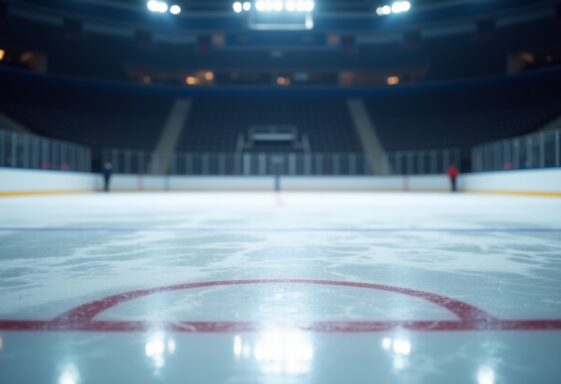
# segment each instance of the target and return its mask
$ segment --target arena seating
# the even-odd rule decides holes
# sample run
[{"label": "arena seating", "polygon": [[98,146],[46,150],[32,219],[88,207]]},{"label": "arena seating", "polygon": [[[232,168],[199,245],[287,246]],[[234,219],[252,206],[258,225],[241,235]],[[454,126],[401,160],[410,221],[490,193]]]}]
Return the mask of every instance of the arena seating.
[{"label": "arena seating", "polygon": [[[412,87],[411,91],[403,92],[400,88],[363,97],[369,113],[384,147],[390,151],[454,147],[466,149],[473,145],[535,131],[561,114],[561,99],[555,90],[547,94],[538,82],[532,98],[528,98],[528,88],[483,91],[477,87],[450,87],[443,91]],[[135,88],[76,86],[72,87],[38,86],[34,82],[3,81],[0,90],[0,111],[21,123],[37,134],[88,145],[94,148],[109,147],[153,150],[176,95],[151,92],[149,87]],[[252,96],[194,95],[191,113],[186,121],[177,147],[179,151],[202,152],[235,152],[238,135],[246,133],[251,126],[262,124],[289,125],[298,127],[298,133],[306,135],[312,152],[362,152],[344,97],[304,96],[306,95],[282,96],[274,93],[263,97]],[[272,146],[262,150],[274,152],[287,150]]]},{"label": "arena seating", "polygon": [[441,94],[385,97],[367,100],[367,107],[382,142],[386,150],[398,150],[431,149],[449,147],[467,148],[476,144],[524,134],[537,130],[553,119],[561,114],[561,99],[540,100],[530,103],[524,99],[507,99],[500,95],[488,95],[456,92]]},{"label": "arena seating", "polygon": [[348,111],[344,99],[334,98],[318,98],[296,97],[291,98],[269,97],[262,98],[248,97],[234,98],[221,97],[217,98],[199,98],[194,100],[192,110],[179,143],[179,149],[184,150],[198,152],[216,151],[221,152],[235,152],[237,138],[240,133],[247,133],[249,126],[263,124],[292,125],[297,127],[300,133],[308,135],[311,151],[318,152],[360,152],[361,148]]},{"label": "arena seating", "polygon": [[13,93],[0,92],[1,111],[23,124],[32,131],[41,135],[89,145],[95,148],[104,147],[113,147],[143,149],[153,149],[160,135],[162,127],[171,106],[171,99],[129,92],[125,93],[93,90],[74,90],[46,88],[19,87],[18,91]]}]

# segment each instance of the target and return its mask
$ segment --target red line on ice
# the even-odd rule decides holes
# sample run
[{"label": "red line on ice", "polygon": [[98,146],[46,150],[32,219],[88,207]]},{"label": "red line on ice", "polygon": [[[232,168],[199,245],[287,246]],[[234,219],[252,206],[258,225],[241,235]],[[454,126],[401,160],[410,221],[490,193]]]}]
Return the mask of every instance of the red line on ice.
[{"label": "red line on ice", "polygon": [[163,322],[127,321],[113,321],[95,320],[96,316],[113,307],[131,300],[166,292],[218,286],[261,284],[308,284],[337,286],[387,291],[425,300],[446,309],[457,316],[458,320],[366,321],[326,321],[299,323],[274,324],[274,326],[307,331],[328,333],[341,332],[375,332],[402,329],[417,331],[483,331],[487,330],[504,331],[561,330],[561,319],[533,319],[501,320],[470,304],[448,297],[428,292],[381,284],[358,282],[300,279],[261,279],[257,280],[237,280],[188,283],[133,291],[110,296],[78,306],[51,320],[0,320],[0,330],[11,331],[77,331],[142,332],[158,329],[174,332],[203,333],[238,332],[256,332],[271,326],[271,324],[237,321],[185,321]]}]

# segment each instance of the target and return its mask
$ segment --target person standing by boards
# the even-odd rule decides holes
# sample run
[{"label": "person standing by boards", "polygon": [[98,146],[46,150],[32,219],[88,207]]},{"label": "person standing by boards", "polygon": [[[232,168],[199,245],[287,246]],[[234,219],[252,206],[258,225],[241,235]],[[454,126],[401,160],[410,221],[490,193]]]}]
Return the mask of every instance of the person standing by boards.
[{"label": "person standing by boards", "polygon": [[459,172],[458,168],[453,164],[452,164],[448,166],[447,173],[450,180],[451,188],[451,192],[456,192],[457,190],[457,179]]},{"label": "person standing by boards", "polygon": [[109,192],[110,188],[110,182],[113,170],[112,168],[112,164],[109,162],[105,162],[102,169],[102,173],[104,181],[104,190],[105,192]]}]

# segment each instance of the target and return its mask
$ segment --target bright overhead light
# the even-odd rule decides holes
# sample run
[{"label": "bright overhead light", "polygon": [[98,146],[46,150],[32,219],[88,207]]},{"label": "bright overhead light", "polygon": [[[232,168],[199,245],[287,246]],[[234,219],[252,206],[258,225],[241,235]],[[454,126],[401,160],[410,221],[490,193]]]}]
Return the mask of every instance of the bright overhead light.
[{"label": "bright overhead light", "polygon": [[402,5],[400,1],[396,2],[394,2],[391,7],[392,12],[395,13],[400,13],[402,10]]},{"label": "bright overhead light", "polygon": [[273,9],[273,1],[271,0],[265,0],[264,3],[263,9],[265,12],[272,11]]},{"label": "bright overhead light", "polygon": [[214,73],[212,71],[208,71],[204,73],[204,76],[205,80],[209,81],[213,81],[214,79]]},{"label": "bright overhead light", "polygon": [[494,384],[495,382],[495,374],[494,370],[488,367],[483,367],[479,370],[478,375],[478,384]]},{"label": "bright overhead light", "polygon": [[234,2],[233,4],[233,8],[234,12],[238,13],[242,12],[243,8],[242,3],[240,2]]},{"label": "bright overhead light", "polygon": [[392,4],[391,9],[393,13],[400,13],[409,11],[409,10],[411,7],[411,5],[409,1],[397,1]]},{"label": "bright overhead light", "polygon": [[181,7],[179,5],[175,4],[171,6],[169,10],[171,14],[175,15],[179,15],[177,14],[181,13]]},{"label": "bright overhead light", "polygon": [[[309,13],[313,11],[315,7],[315,0],[257,0],[254,4],[256,11],[261,12],[305,12]],[[243,11],[250,11],[252,6],[251,2],[247,1],[243,3]]]},{"label": "bright overhead light", "polygon": [[288,12],[292,12],[296,10],[296,1],[294,0],[287,0],[285,4],[285,8]]},{"label": "bright overhead light", "polygon": [[284,4],[282,0],[275,0],[273,3],[273,10],[277,12],[281,12],[284,8]]},{"label": "bright overhead light", "polygon": [[290,85],[290,79],[286,77],[280,76],[276,78],[276,81],[277,85],[282,86],[286,86]]},{"label": "bright overhead light", "polygon": [[395,1],[390,5],[387,4],[376,8],[376,12],[379,16],[401,13],[409,11],[411,9],[411,5],[410,1],[404,0],[398,0],[400,1]]},{"label": "bright overhead light", "polygon": [[186,76],[185,81],[186,84],[189,85],[197,85],[200,83],[200,79],[198,77],[194,76]]},{"label": "bright overhead light", "polygon": [[399,84],[400,80],[399,76],[393,75],[387,77],[386,82],[389,85],[395,85]]},{"label": "bright overhead light", "polygon": [[168,11],[168,4],[165,2],[158,0],[149,0],[147,3],[147,8],[152,12],[160,13],[164,13]]},{"label": "bright overhead light", "polygon": [[159,6],[158,1],[154,0],[151,0],[147,2],[147,7],[149,11],[154,12],[158,12]]}]

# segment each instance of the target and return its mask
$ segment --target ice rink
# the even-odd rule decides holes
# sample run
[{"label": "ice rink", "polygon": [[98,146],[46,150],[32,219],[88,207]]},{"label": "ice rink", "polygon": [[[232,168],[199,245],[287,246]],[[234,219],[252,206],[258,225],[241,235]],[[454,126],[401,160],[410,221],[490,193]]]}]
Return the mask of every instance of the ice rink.
[{"label": "ice rink", "polygon": [[555,198],[423,193],[176,193],[96,194],[0,198],[0,383],[124,383],[273,384],[277,383],[358,384],[386,383],[477,384],[522,383],[557,384],[561,382],[561,199]]}]

